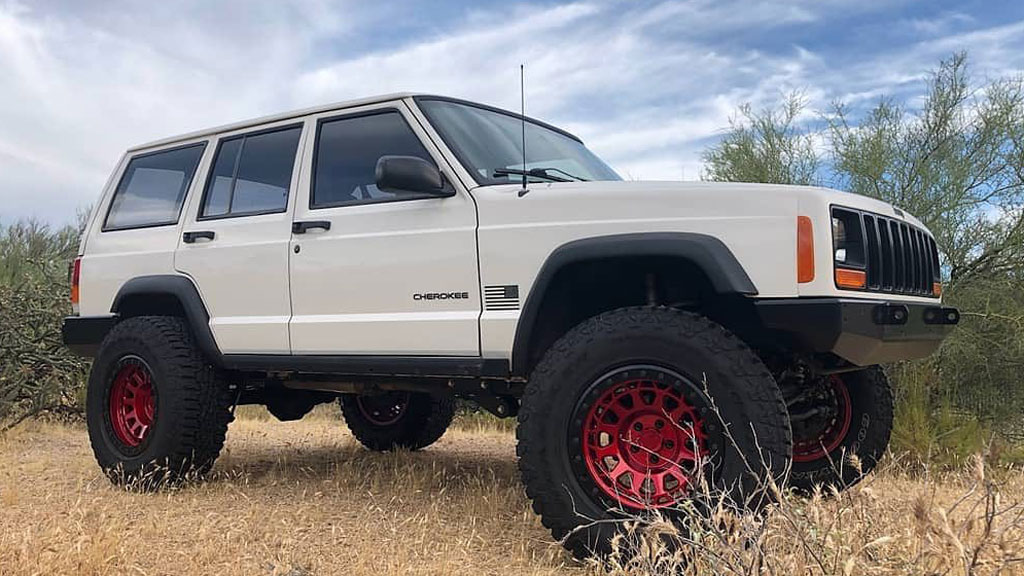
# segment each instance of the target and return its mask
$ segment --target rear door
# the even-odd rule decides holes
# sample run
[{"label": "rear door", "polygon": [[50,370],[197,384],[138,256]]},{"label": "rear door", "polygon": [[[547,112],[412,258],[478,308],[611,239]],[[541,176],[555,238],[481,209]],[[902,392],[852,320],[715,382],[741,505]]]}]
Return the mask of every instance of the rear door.
[{"label": "rear door", "polygon": [[291,314],[288,261],[291,230],[290,208],[294,205],[304,133],[304,123],[294,121],[223,134],[216,139],[215,154],[201,194],[193,195],[175,256],[176,269],[193,278],[207,308],[213,333],[222,353],[289,354],[290,350],[288,324]]},{"label": "rear door", "polygon": [[438,165],[452,182],[450,169],[401,101],[315,116],[310,123],[311,138],[294,218],[297,232],[292,238],[291,272],[292,316],[290,331],[293,354],[370,355],[479,356],[480,299],[476,252],[476,209],[466,190],[457,188],[454,196],[443,198],[376,189],[374,168],[381,155],[416,155]]}]

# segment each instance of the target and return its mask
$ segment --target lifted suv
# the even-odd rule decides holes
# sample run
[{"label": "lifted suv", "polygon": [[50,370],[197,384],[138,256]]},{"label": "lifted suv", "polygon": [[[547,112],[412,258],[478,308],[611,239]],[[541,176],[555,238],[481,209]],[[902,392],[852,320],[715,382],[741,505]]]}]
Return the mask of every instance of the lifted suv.
[{"label": "lifted suv", "polygon": [[[337,400],[353,434],[369,449],[422,448],[439,439],[453,418],[454,397],[468,398],[498,416],[518,416],[519,462],[527,492],[546,525],[577,554],[606,550],[616,523],[596,521],[652,508],[671,508],[690,496],[698,473],[741,496],[769,474],[801,490],[822,483],[845,487],[874,466],[888,444],[892,418],[891,392],[879,363],[929,355],[958,320],[958,311],[940,306],[939,262],[933,236],[914,218],[883,202],[826,189],[748,184],[624,182],[574,136],[551,125],[487,106],[435,96],[390,95],[258,119],[159,141],[127,151],[96,206],[73,267],[74,314],[64,324],[64,341],[72,349],[95,358],[88,388],[88,428],[97,459],[113,480],[151,484],[206,472],[219,454],[235,404],[263,404],[281,420],[299,419],[317,404]],[[857,470],[843,454],[859,456]]]}]

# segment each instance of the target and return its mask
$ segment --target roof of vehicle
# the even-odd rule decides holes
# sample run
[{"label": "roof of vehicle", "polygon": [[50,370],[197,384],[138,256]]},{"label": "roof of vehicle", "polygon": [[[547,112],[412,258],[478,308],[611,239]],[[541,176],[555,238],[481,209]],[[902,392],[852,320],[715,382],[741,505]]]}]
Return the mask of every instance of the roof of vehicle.
[{"label": "roof of vehicle", "polygon": [[[135,152],[214,135],[299,117],[325,112],[410,98],[437,99],[468,104],[518,117],[519,114],[491,106],[475,102],[442,96],[407,92],[398,92],[338,102],[285,112],[217,126],[157,140],[130,147],[128,153]],[[526,116],[528,121],[562,133],[578,141],[582,142],[578,137],[560,128]]]},{"label": "roof of vehicle", "polygon": [[133,152],[179,142],[246,128],[332,110],[373,104],[407,98],[416,95],[412,93],[399,92],[333,103],[285,112],[217,126],[157,140],[129,148],[128,152]]}]

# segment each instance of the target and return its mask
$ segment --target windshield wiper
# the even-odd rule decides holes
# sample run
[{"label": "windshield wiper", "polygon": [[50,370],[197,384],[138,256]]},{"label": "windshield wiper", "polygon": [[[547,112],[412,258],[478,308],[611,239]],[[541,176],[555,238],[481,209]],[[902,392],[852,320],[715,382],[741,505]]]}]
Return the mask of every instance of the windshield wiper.
[{"label": "windshield wiper", "polygon": [[[523,175],[535,177],[557,182],[586,181],[586,179],[576,176],[558,168],[534,168],[525,171],[521,169],[505,168],[498,168],[493,170],[494,176]],[[549,173],[551,172],[558,172],[570,178],[563,178]]]}]

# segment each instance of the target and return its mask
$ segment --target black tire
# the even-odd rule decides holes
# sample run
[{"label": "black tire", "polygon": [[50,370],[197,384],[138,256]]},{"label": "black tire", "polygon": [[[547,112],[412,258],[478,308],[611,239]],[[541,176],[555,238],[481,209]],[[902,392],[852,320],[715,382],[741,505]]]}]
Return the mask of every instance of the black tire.
[{"label": "black tire", "polygon": [[[104,339],[90,373],[87,394],[87,421],[90,439],[96,460],[112,482],[149,488],[205,474],[211,468],[223,445],[228,425],[232,419],[230,391],[197,349],[184,319],[172,317],[145,316],[126,319],[115,326]],[[113,407],[116,378],[131,367],[149,374],[152,412],[151,425],[134,446],[126,442],[114,429],[119,419]]]},{"label": "black tire", "polygon": [[[827,444],[839,443],[833,448],[809,438],[815,431],[806,432],[794,423],[794,460],[790,477],[790,486],[804,492],[811,492],[816,485],[845,489],[855,484],[875,468],[888,447],[893,424],[893,397],[888,378],[880,367],[874,366],[864,370],[834,375],[826,381],[837,391],[843,403],[848,395],[849,407],[837,420],[846,431]],[[858,461],[856,465],[851,461],[850,455],[855,455]],[[818,449],[814,451],[809,450],[816,444]]]},{"label": "black tire", "polygon": [[712,486],[725,490],[738,503],[749,497],[748,503],[757,509],[769,499],[760,489],[767,474],[781,479],[790,458],[791,440],[785,404],[775,381],[756,354],[728,330],[700,315],[668,308],[641,307],[620,309],[596,316],[575,327],[550,348],[533,371],[523,397],[517,428],[519,466],[526,491],[546,527],[577,557],[608,554],[612,538],[623,528],[623,523],[600,521],[624,518],[622,503],[610,500],[587,470],[583,443],[593,441],[582,429],[582,410],[593,410],[598,397],[615,389],[617,377],[606,377],[615,370],[639,370],[637,377],[674,383],[688,402],[703,403],[702,422],[711,466],[707,466]]},{"label": "black tire", "polygon": [[[358,441],[372,451],[389,451],[397,448],[416,450],[429,446],[441,438],[451,423],[455,413],[455,401],[451,395],[437,395],[409,392],[386,392],[381,394],[369,395],[343,394],[339,399],[341,410],[348,427]],[[401,406],[401,410],[396,410],[390,414],[374,416],[372,409],[367,406],[372,403],[378,406]]]}]

